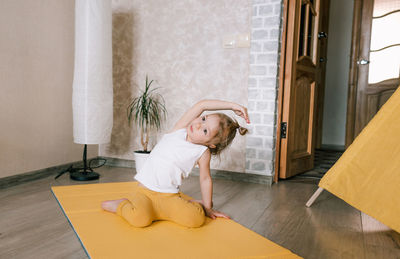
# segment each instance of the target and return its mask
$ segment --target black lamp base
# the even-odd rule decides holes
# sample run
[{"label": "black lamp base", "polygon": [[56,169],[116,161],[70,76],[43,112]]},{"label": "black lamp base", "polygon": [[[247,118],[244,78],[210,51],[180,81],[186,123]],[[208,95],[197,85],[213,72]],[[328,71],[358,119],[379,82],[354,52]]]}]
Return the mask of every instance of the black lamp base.
[{"label": "black lamp base", "polygon": [[74,168],[71,166],[67,169],[58,174],[55,178],[56,179],[65,173],[69,172],[70,174],[70,179],[78,181],[88,181],[95,180],[99,179],[100,176],[101,175],[93,171],[89,163],[89,168],[87,165],[87,146],[85,143],[84,147],[83,156],[83,168]]},{"label": "black lamp base", "polygon": [[75,171],[70,173],[70,179],[78,181],[88,181],[95,180],[99,179],[99,174],[95,172],[76,171]]}]

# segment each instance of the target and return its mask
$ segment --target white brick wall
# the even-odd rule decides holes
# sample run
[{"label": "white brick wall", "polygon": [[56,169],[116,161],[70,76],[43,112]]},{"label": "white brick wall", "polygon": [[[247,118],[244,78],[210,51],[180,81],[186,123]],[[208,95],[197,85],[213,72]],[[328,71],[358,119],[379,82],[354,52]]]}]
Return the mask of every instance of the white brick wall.
[{"label": "white brick wall", "polygon": [[248,108],[251,121],[250,128],[250,133],[247,139],[246,150],[246,172],[263,175],[273,175],[274,169],[276,130],[277,99],[278,79],[279,55],[280,39],[281,41],[282,0],[253,0],[252,26],[251,37],[250,60],[250,71],[248,85]]}]

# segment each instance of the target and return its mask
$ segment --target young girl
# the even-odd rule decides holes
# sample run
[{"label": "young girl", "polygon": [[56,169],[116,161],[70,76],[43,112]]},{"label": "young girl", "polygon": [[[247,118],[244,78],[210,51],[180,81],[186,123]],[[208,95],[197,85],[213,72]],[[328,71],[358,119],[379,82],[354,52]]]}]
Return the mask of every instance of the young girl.
[{"label": "young girl", "polygon": [[[139,185],[131,199],[126,198],[117,200],[105,201],[101,204],[103,209],[117,214],[136,227],[146,227],[156,220],[168,220],[187,227],[199,227],[205,222],[205,215],[213,219],[219,217],[230,218],[223,213],[213,210],[212,195],[212,180],[210,174],[210,163],[211,155],[217,155],[230,144],[238,131],[243,136],[248,130],[240,126],[236,121],[224,114],[218,113],[201,116],[204,111],[231,110],[245,119],[250,124],[246,108],[236,103],[214,100],[202,100],[189,109],[176,124],[172,130],[164,136],[153,149],[143,167],[139,169],[135,177]],[[194,201],[178,191],[183,178],[187,177],[197,162],[200,170],[200,184],[202,197],[202,201]]]}]

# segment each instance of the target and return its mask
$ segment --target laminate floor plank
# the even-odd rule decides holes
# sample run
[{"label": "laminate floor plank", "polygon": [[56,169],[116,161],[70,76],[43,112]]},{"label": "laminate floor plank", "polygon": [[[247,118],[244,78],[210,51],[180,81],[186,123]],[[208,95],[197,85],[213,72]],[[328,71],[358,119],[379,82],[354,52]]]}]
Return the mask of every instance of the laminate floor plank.
[{"label": "laminate floor plank", "polygon": [[232,219],[238,222],[247,228],[251,228],[258,219],[269,205],[273,197],[270,194],[270,188],[264,185],[248,183],[241,185],[240,190],[236,190],[233,194],[230,199],[218,208],[221,211],[231,216]]},{"label": "laminate floor plank", "polygon": [[[274,199],[264,213],[253,227],[255,231],[275,242],[289,249],[306,258],[364,258],[363,253],[363,241],[359,215],[357,211],[327,192],[322,193],[317,202],[310,208],[305,207],[306,200],[310,197],[317,187],[312,185],[295,182],[284,182],[284,187],[279,182],[274,189],[278,191],[273,194]],[[352,222],[356,221],[356,227],[359,231],[353,231],[352,228],[343,227],[342,220],[349,218],[355,218]],[[341,208],[344,207],[343,217],[339,217]]]},{"label": "laminate floor plank", "polygon": [[238,182],[220,179],[215,179],[213,185],[214,192],[213,195],[213,203],[215,209],[220,211],[222,207],[227,203],[229,203],[232,198],[242,193],[243,189],[248,183]]},{"label": "laminate floor plank", "polygon": [[[309,185],[303,187],[308,187],[308,191],[304,188],[295,188],[302,183],[295,183],[283,182],[272,186],[271,191],[272,201],[252,227],[253,230],[260,234],[281,245],[286,244],[286,247],[294,251],[293,248],[297,242],[293,242],[289,244],[294,234],[298,234],[304,222],[309,217],[305,209],[305,203],[304,198],[307,194],[311,194],[313,186]],[[301,237],[304,241],[304,236]]]},{"label": "laminate floor plank", "polygon": [[400,234],[392,230],[386,226],[370,216],[364,213],[361,213],[361,217],[364,237],[365,243],[366,259],[381,258],[396,259],[400,259]]},{"label": "laminate floor plank", "polygon": [[4,210],[2,209],[0,213],[0,229],[2,234],[0,237],[0,258],[45,258],[49,256],[49,258],[60,258],[64,255],[77,254],[86,255],[82,249],[79,241],[72,230],[54,198],[50,192],[48,184],[44,190],[38,189],[37,193],[32,193],[25,200],[20,197],[16,197],[16,202],[7,205]]},{"label": "laminate floor plank", "polygon": [[314,245],[315,252],[312,258],[351,258],[360,259],[364,258],[364,241],[362,232],[362,228],[360,220],[360,212],[341,200],[327,192],[325,192],[321,200],[310,208],[306,208],[309,219],[305,227],[307,231],[311,232],[314,240],[308,240],[308,243]]}]

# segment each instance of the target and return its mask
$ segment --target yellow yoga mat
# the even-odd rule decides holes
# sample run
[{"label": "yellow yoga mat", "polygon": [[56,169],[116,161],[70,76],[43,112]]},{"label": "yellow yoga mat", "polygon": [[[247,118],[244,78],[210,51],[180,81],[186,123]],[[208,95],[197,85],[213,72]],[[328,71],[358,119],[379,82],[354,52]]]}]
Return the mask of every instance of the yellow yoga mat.
[{"label": "yellow yoga mat", "polygon": [[136,228],[129,225],[125,220],[114,214],[101,210],[101,201],[126,197],[128,199],[136,186],[137,182],[118,183],[96,184],[52,187],[52,191],[90,258],[108,258],[112,259],[125,258],[170,258],[177,259],[181,258],[188,259],[192,258],[207,259],[241,258],[252,259],[275,259],[282,258],[286,259],[301,258],[284,248],[231,220],[224,219],[208,220],[201,228],[186,228],[171,222],[163,221],[158,221],[145,228]]},{"label": "yellow yoga mat", "polygon": [[398,89],[363,130],[342,156],[320,181],[319,186],[337,196],[354,207],[380,221],[394,230],[400,233],[400,89]]}]

